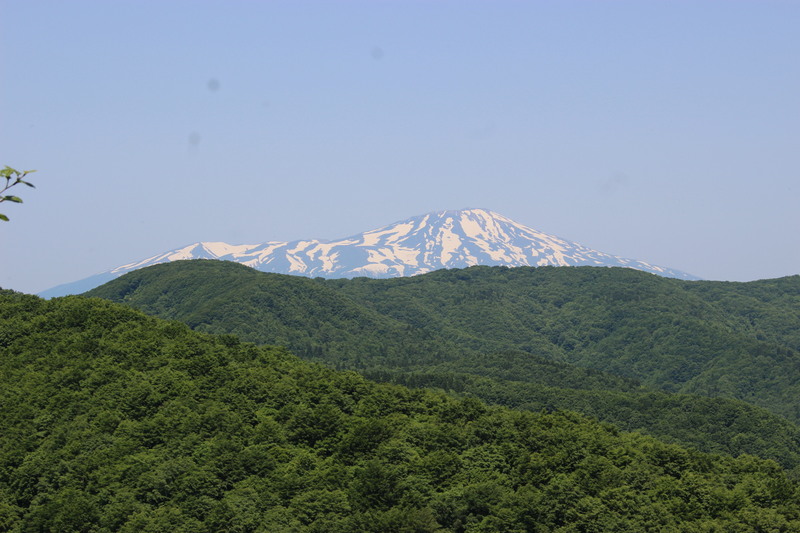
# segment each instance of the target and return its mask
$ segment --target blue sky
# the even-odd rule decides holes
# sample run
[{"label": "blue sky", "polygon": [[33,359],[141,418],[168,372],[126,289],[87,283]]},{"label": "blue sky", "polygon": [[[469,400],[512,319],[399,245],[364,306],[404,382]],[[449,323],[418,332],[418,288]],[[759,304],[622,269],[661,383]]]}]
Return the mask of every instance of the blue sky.
[{"label": "blue sky", "polygon": [[340,238],[433,210],[486,207],[531,227],[610,253],[680,269],[708,279],[745,281],[800,273],[800,3],[787,1],[388,1],[76,1],[0,0],[0,141],[2,165],[39,170],[32,176],[37,188],[18,191],[26,204],[0,206],[12,222],[0,224],[0,286],[32,293],[199,240],[244,243],[307,238]]}]

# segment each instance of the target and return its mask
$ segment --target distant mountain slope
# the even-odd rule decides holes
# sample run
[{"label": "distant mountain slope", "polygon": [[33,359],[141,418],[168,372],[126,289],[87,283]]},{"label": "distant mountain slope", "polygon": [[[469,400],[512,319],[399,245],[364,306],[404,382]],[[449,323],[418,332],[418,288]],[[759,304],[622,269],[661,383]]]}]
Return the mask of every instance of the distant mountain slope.
[{"label": "distant mountain slope", "polygon": [[800,487],[775,463],[748,456],[737,458],[705,454],[636,434],[626,434],[573,413],[533,413],[488,406],[472,398],[459,400],[434,392],[373,383],[352,372],[338,372],[304,362],[279,349],[254,347],[229,336],[211,337],[103,300],[74,297],[48,300],[0,290],[0,530],[12,532],[151,532],[204,533],[240,531],[463,533],[473,531],[799,531]]},{"label": "distant mountain slope", "polygon": [[230,326],[223,332],[234,334],[247,341],[286,346],[299,355],[312,359],[325,351],[327,362],[334,355],[342,368],[358,368],[362,358],[371,358],[373,366],[385,358],[393,363],[402,358],[408,361],[446,352],[451,357],[458,357],[471,351],[468,347],[410,329],[407,323],[390,317],[359,304],[333,287],[328,287],[308,278],[277,274],[266,275],[245,266],[225,261],[196,260],[161,264],[132,272],[85,294],[128,304],[154,316],[182,321],[198,331],[220,333],[219,324]]},{"label": "distant mountain slope", "polygon": [[730,315],[738,317],[744,324],[749,324],[761,339],[779,343],[789,347],[796,351],[800,351],[800,281],[800,275],[775,279],[767,279],[744,283],[738,282],[706,282],[699,284],[685,285],[686,289],[713,303]]},{"label": "distant mountain slope", "polygon": [[252,245],[233,245],[221,242],[199,242],[122,266],[75,283],[62,285],[43,292],[40,296],[49,297],[81,293],[113,277],[154,264],[189,259],[218,259],[242,263],[259,271],[329,278],[350,278],[363,276],[377,278],[411,276],[445,268],[463,268],[474,265],[507,266],[617,266],[646,271],[662,276],[684,279],[698,279],[690,274],[640,261],[614,256],[532,229],[486,209],[466,209],[454,211],[442,211],[418,216],[377,229],[336,241],[302,240],[290,242],[268,242]]},{"label": "distant mountain slope", "polygon": [[[756,324],[741,312],[731,312],[744,301],[736,291],[706,299],[699,289],[706,285],[719,292],[726,287],[715,282],[690,282],[662,278],[629,269],[571,268],[497,268],[475,267],[457,271],[438,271],[420,277],[383,280],[329,280],[324,283],[337,287],[355,300],[396,319],[414,310],[414,323],[432,329],[455,328],[475,338],[506,342],[508,347],[536,353],[529,343],[543,340],[561,349],[567,362],[641,380],[646,385],[669,391],[741,399],[800,422],[800,407],[795,400],[800,394],[800,353],[791,345],[792,332],[800,328],[800,322],[789,324],[798,311],[792,300],[763,301],[771,316],[783,316],[780,327],[774,327],[766,319]],[[800,277],[772,280],[790,294],[796,291]]]},{"label": "distant mountain slope", "polygon": [[[756,340],[758,333],[738,317],[729,316],[684,288],[697,285],[624,269],[491,268],[483,267],[435,272],[416,277],[387,280],[318,280],[257,272],[234,263],[213,261],[187,261],[158,265],[130,273],[88,293],[127,304],[159,316],[181,320],[202,331],[236,334],[249,341],[284,344],[298,354],[340,368],[356,369],[373,378],[416,386],[432,386],[473,394],[505,405],[537,409],[563,408],[580,411],[630,430],[636,429],[672,441],[736,455],[743,452],[773,458],[792,468],[800,463],[800,430],[785,419],[732,398],[760,398],[763,405],[787,416],[794,414],[797,375],[784,360],[771,366],[769,356],[752,363],[749,350],[789,350]],[[647,390],[635,381],[593,369],[604,367],[645,381],[652,387],[678,392],[707,371],[729,373],[727,389],[694,387],[696,393],[724,398],[712,399]],[[762,395],[764,372],[784,376],[773,381],[781,386]],[[665,325],[673,332],[671,336],[659,332]],[[641,337],[629,351],[631,337]],[[566,364],[574,360],[589,369]]]}]

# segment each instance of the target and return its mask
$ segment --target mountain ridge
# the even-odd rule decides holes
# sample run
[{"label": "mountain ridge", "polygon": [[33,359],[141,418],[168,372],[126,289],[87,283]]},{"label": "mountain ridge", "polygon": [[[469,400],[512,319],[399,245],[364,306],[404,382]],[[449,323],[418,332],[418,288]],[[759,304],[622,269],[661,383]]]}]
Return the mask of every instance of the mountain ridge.
[{"label": "mountain ridge", "polygon": [[635,433],[626,433],[573,412],[529,412],[487,405],[473,398],[458,399],[436,392],[371,382],[352,372],[339,372],[298,360],[285,350],[242,343],[232,335],[211,336],[103,300],[74,297],[45,300],[11,291],[0,291],[0,329],[5,332],[0,352],[0,523],[3,531],[148,532],[162,531],[209,533],[221,531],[386,532],[454,533],[500,531],[795,531],[800,530],[800,484],[776,463],[751,456],[711,455]]},{"label": "mountain ridge", "polygon": [[[690,283],[621,268],[489,267],[443,270],[412,277],[385,279],[315,279],[260,272],[235,263],[216,261],[182,261],[156,265],[127,274],[85,294],[126,304],[148,314],[182,322],[201,332],[233,335],[245,341],[285,346],[301,357],[340,369],[355,370],[378,381],[451,390],[515,408],[575,410],[621,427],[714,452],[745,453],[772,458],[793,469],[800,465],[796,367],[800,339],[794,333],[799,315],[775,321],[800,298],[800,277],[739,287],[734,298],[726,284],[702,281]],[[769,300],[778,293],[798,295],[770,306]],[[704,300],[705,287],[711,289],[714,302]]]},{"label": "mountain ridge", "polygon": [[130,271],[160,263],[191,259],[209,259],[233,261],[266,272],[328,278],[370,277],[375,278],[406,277],[449,268],[463,268],[476,265],[497,266],[618,266],[649,272],[660,276],[691,280],[699,279],[691,274],[637,260],[611,255],[553,235],[547,234],[516,222],[498,213],[481,208],[430,212],[347,237],[334,240],[306,239],[235,245],[217,241],[201,241],[123,265],[83,280],[58,286],[40,293],[44,298],[83,292]]}]

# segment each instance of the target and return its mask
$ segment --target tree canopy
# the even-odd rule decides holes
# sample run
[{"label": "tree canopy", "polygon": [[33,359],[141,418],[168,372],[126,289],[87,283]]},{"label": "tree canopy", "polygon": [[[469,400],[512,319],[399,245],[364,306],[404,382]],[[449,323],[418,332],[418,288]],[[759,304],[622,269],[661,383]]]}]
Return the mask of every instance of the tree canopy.
[{"label": "tree canopy", "polygon": [[477,267],[388,280],[322,280],[258,272],[239,264],[216,261],[189,261],[158,265],[130,273],[90,292],[165,318],[178,319],[201,331],[234,334],[247,341],[284,345],[301,357],[342,369],[357,370],[372,379],[411,386],[435,387],[516,408],[578,411],[630,431],[640,431],[667,441],[736,456],[745,453],[776,460],[789,469],[800,467],[800,430],[795,399],[800,392],[793,335],[800,330],[800,277],[749,284],[674,281],[627,269],[591,268],[525,268]]},{"label": "tree canopy", "polygon": [[707,454],[616,429],[570,412],[529,412],[489,406],[473,398],[457,399],[441,393],[371,382],[353,372],[337,371],[299,360],[285,350],[243,343],[231,335],[211,336],[104,300],[73,297],[50,300],[4,291],[0,295],[0,528],[9,531],[149,532],[164,531],[374,531],[461,532],[498,531],[800,531],[800,491],[776,463],[745,455],[736,458]]}]

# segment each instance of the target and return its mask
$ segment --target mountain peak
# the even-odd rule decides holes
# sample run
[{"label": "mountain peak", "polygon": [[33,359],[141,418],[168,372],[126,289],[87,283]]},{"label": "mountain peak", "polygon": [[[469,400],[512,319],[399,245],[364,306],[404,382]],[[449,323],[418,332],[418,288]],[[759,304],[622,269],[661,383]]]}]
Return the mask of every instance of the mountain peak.
[{"label": "mountain peak", "polygon": [[82,292],[100,284],[91,285],[91,280],[107,281],[132,270],[163,262],[192,259],[215,259],[239,262],[261,271],[317,277],[346,278],[363,276],[379,278],[410,276],[444,268],[463,268],[476,265],[503,266],[612,266],[634,268],[662,276],[684,279],[698,279],[686,273],[640,261],[613,256],[530,228],[484,207],[430,212],[339,240],[326,241],[313,239],[288,242],[270,241],[252,245],[233,245],[222,242],[199,242],[118,267],[90,278],[44,291],[41,296],[51,297]]}]

